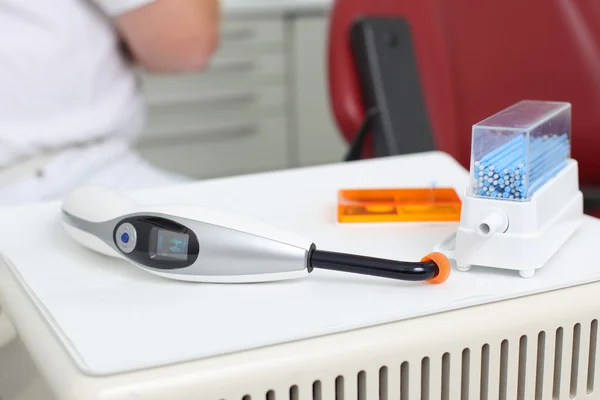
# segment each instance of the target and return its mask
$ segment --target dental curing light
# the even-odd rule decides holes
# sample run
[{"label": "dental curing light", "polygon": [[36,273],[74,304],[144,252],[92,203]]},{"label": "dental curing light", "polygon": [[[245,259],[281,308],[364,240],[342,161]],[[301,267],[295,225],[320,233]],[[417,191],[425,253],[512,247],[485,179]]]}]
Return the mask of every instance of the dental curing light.
[{"label": "dental curing light", "polygon": [[306,275],[316,268],[361,274],[408,281],[427,281],[431,283],[442,283],[447,279],[450,271],[449,261],[443,254],[433,252],[418,262],[405,262],[318,250],[313,242],[285,231],[254,221],[247,220],[240,217],[186,205],[172,205],[142,206],[118,192],[102,187],[91,186],[77,189],[66,198],[62,206],[62,224],[67,233],[76,241],[93,250],[106,255],[122,258],[150,273],[170,279],[199,282],[232,283],[271,281],[301,277]]},{"label": "dental curing light", "polygon": [[571,148],[571,105],[567,103],[523,100],[474,125],[472,132],[472,147],[469,185],[464,196],[459,227],[456,234],[436,248],[455,260],[458,271],[468,271],[473,266],[518,270],[522,277],[529,278],[550,259],[579,227],[583,216],[583,197],[578,185],[578,163],[570,158]]}]

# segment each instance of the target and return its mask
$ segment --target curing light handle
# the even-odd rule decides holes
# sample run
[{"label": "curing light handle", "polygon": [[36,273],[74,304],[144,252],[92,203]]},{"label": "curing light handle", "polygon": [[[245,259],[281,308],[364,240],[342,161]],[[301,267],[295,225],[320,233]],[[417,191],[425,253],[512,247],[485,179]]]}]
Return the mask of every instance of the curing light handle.
[{"label": "curing light handle", "polygon": [[310,268],[324,269],[395,279],[409,281],[427,281],[431,283],[441,283],[446,281],[450,272],[450,265],[448,259],[441,253],[432,253],[425,257],[419,262],[411,262],[391,260],[350,254],[325,251],[313,249],[310,254],[309,261]]}]

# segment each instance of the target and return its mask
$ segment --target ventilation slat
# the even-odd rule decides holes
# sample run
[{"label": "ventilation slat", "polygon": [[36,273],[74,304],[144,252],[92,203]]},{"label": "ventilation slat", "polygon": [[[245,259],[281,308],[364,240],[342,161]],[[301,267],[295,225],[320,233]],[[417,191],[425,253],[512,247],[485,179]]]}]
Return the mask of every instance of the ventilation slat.
[{"label": "ventilation slat", "polygon": [[589,357],[588,365],[587,378],[587,393],[590,394],[595,392],[597,374],[600,374],[600,369],[596,364],[596,362],[600,361],[599,354],[596,353],[600,351],[599,346],[598,339],[598,320],[594,319],[590,325]]},{"label": "ventilation slat", "polygon": [[560,399],[560,388],[562,381],[560,377],[563,371],[562,364],[563,345],[564,341],[563,334],[563,329],[562,327],[556,330],[555,337],[554,366],[553,369],[553,378],[552,399]]},{"label": "ventilation slat", "polygon": [[337,400],[344,400],[345,398],[345,386],[344,377],[341,375],[335,378],[335,395],[334,399]]},{"label": "ventilation slat", "polygon": [[577,372],[576,391],[577,396],[580,397],[586,394],[587,388],[587,374],[589,358],[590,330],[590,324],[586,323],[582,323],[580,326],[580,330],[578,362]]},{"label": "ventilation slat", "polygon": [[501,344],[500,359],[500,366],[499,368],[500,372],[499,376],[498,395],[499,400],[507,400],[507,383],[508,367],[507,369],[508,361],[508,354],[509,344],[508,340],[503,340]]},{"label": "ventilation slat", "polygon": [[389,369],[385,365],[379,369],[378,383],[379,397],[380,400],[389,400],[389,380],[390,378],[388,373]]},{"label": "ventilation slat", "polygon": [[[310,392],[303,390],[301,391],[298,385],[294,385],[287,391],[289,400],[303,400],[309,396]],[[282,392],[279,398],[284,397]]]},{"label": "ventilation slat", "polygon": [[491,341],[479,347],[472,344],[465,348],[444,349],[439,348],[418,359],[416,354],[407,361],[391,358],[384,360],[376,370],[371,363],[365,363],[357,373],[338,371],[338,378],[320,377],[312,382],[298,382],[289,387],[268,387],[262,392],[251,392],[247,397],[238,396],[237,400],[439,400],[573,400],[593,397],[600,382],[600,367],[595,364],[600,358],[600,347],[598,335],[598,323],[594,320],[537,332],[523,332],[521,336],[509,335],[510,339]]},{"label": "ventilation slat", "polygon": [[323,398],[322,384],[320,380],[316,381],[314,381],[312,385],[312,400],[323,400],[324,396]]},{"label": "ventilation slat", "polygon": [[410,363],[406,361],[401,364],[400,375],[401,379],[400,386],[400,400],[410,400],[410,391],[409,393],[410,383],[409,379],[410,375]]},{"label": "ventilation slat", "polygon": [[489,394],[489,382],[490,350],[490,346],[487,344],[482,347],[481,364],[481,368],[480,391],[480,395],[479,399],[484,400],[488,400]]},{"label": "ventilation slat", "polygon": [[431,379],[430,370],[430,361],[429,357],[424,357],[421,362],[421,375],[420,373],[421,378],[420,395],[421,400],[430,400],[430,377]]},{"label": "ventilation slat", "polygon": [[537,343],[536,375],[535,392],[535,400],[542,400],[544,392],[544,383],[546,359],[545,353],[546,341],[546,334],[543,330],[538,334]]},{"label": "ventilation slat", "polygon": [[526,371],[527,367],[526,362],[528,342],[528,338],[524,335],[519,339],[518,358],[517,385],[517,393],[516,400],[524,400],[524,396],[526,377]]},{"label": "ventilation slat", "polygon": [[488,400],[492,400],[499,399],[500,370],[501,343],[489,343],[489,355],[487,385],[487,396],[484,394],[484,398]]},{"label": "ventilation slat", "polygon": [[461,363],[461,372],[460,395],[460,400],[469,400],[469,392],[471,384],[471,369],[472,371],[471,362],[471,351],[468,347],[462,350]]}]

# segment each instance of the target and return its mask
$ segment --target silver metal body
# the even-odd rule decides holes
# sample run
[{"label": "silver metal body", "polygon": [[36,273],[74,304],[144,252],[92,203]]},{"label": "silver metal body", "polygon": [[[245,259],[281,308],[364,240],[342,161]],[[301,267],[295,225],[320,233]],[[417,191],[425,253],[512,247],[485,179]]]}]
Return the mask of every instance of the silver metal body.
[{"label": "silver metal body", "polygon": [[[257,221],[247,221],[242,218],[189,206],[176,205],[152,207],[140,207],[131,202],[129,207],[123,207],[123,199],[118,199],[122,204],[115,203],[116,216],[107,218],[110,213],[110,197],[121,196],[112,192],[107,196],[101,196],[103,189],[87,189],[87,196],[77,193],[63,204],[63,226],[69,235],[83,245],[101,253],[126,259],[150,273],[172,279],[189,281],[235,283],[267,281],[287,279],[308,275],[308,256],[313,243]],[[123,221],[129,218],[138,216],[147,217],[161,217],[185,226],[196,234],[199,244],[198,256],[194,263],[186,267],[171,269],[155,268],[135,260],[132,256],[132,249],[139,239],[134,227]],[[104,215],[95,215],[93,208],[98,205],[98,196],[103,197],[102,206]],[[126,243],[120,242],[120,234],[127,232],[130,240]],[[133,212],[121,212],[128,208]],[[85,215],[89,208],[89,216]]]}]

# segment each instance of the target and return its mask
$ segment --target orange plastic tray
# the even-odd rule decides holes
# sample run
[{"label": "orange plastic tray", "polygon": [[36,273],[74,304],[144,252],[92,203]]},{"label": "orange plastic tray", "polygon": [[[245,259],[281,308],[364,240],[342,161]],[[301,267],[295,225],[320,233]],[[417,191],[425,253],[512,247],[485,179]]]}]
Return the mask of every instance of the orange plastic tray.
[{"label": "orange plastic tray", "polygon": [[398,188],[396,189],[343,189],[338,191],[338,222],[344,223],[389,222],[440,222],[459,221],[461,212],[461,199],[453,188]]}]

